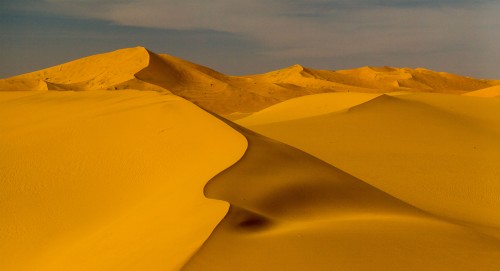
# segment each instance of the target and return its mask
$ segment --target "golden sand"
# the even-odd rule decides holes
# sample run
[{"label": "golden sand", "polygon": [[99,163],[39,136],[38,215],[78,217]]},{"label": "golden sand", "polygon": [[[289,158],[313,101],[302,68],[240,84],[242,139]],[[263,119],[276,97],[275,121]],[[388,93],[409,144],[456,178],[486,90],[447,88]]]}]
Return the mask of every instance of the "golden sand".
[{"label": "golden sand", "polygon": [[128,90],[119,92],[72,92],[0,92],[0,160],[2,164],[0,194],[0,270],[178,270],[204,241],[227,212],[228,203],[206,199],[203,194],[204,186],[209,179],[238,160],[246,148],[246,139],[223,123],[185,100],[172,95],[163,95],[153,92]]},{"label": "golden sand", "polygon": [[500,81],[477,79],[423,69],[369,67],[340,71],[316,70],[298,65],[260,75],[230,76],[172,56],[154,54],[141,46],[89,57],[36,72],[0,80],[0,270],[361,270],[499,270],[500,256],[500,99],[483,97],[497,97]]},{"label": "golden sand", "polygon": [[[259,124],[248,118],[248,127],[260,133],[303,150],[409,203],[428,211],[454,219],[497,227],[500,226],[500,185],[497,180],[500,175],[500,169],[497,165],[500,160],[500,100],[436,94],[410,94],[394,96],[383,95],[345,111],[280,122]],[[324,103],[324,99],[316,94],[318,106]],[[244,118],[236,121],[245,125],[247,120]],[[289,111],[294,111],[294,107],[287,107]]]}]

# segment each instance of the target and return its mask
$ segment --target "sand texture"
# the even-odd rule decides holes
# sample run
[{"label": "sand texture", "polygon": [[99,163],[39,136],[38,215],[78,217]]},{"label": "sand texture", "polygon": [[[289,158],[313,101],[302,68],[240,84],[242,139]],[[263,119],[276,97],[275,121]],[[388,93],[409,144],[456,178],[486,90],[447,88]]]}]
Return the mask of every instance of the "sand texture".
[{"label": "sand texture", "polygon": [[0,80],[0,270],[12,271],[115,270],[184,270],[188,271],[233,270],[426,270],[430,271],[471,270],[499,271],[500,262],[500,100],[497,95],[500,81],[477,79],[419,68],[367,67],[338,71],[315,70],[298,65],[258,75],[232,76],[172,56],[152,53],[141,46],[88,57],[43,70]]}]

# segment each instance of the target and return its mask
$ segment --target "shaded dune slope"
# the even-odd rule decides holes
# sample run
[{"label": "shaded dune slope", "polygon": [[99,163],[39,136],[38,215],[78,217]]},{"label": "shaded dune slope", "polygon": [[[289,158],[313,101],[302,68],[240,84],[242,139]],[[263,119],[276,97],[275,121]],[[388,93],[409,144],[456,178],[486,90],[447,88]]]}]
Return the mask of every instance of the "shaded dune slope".
[{"label": "shaded dune slope", "polygon": [[[254,87],[250,79],[227,76],[208,68],[165,54],[158,55],[149,51],[143,47],[138,47],[118,50],[113,52],[91,56],[39,71],[0,80],[0,91],[27,90],[121,90],[125,89],[150,90],[166,93],[172,93],[187,99],[200,106],[219,113],[229,113],[238,111],[251,112],[258,110],[281,101],[281,99],[262,94],[248,86]],[[256,89],[279,89],[286,91],[285,89],[266,83],[267,85]]]},{"label": "shaded dune slope", "polygon": [[[400,210],[408,211],[413,208],[354,177],[298,149],[263,136],[230,122],[225,122],[246,137],[249,145],[243,157],[231,168],[220,173],[205,186],[205,195],[210,198],[219,199],[229,202],[234,207],[246,210],[271,221],[292,220],[327,215],[341,215],[350,208],[359,212],[375,210]],[[339,206],[344,206],[344,208],[334,208]]]},{"label": "shaded dune slope", "polygon": [[[327,113],[313,117],[270,123],[251,121],[251,116],[237,121],[260,133],[303,150],[407,202],[433,213],[474,224],[499,228],[500,218],[498,211],[500,207],[498,177],[500,173],[498,165],[500,158],[500,105],[498,99],[486,99],[451,95],[429,94],[410,94],[395,96],[383,95],[342,112]],[[318,96],[317,105],[323,104]]]},{"label": "shaded dune slope", "polygon": [[[426,213],[302,151],[229,123],[235,129],[245,135],[249,143],[246,153],[238,162],[212,179],[205,188],[206,197],[224,200],[231,204],[229,212],[195,256],[181,270],[408,270],[475,270],[479,267],[483,270],[495,270],[500,262],[500,240],[483,234],[475,230]],[[469,256],[465,259],[460,256],[465,254]]]},{"label": "shaded dune slope", "polygon": [[225,84],[223,81],[225,76],[208,68],[168,55],[158,55],[142,47],[137,47],[118,50],[113,52],[96,55],[77,60],[43,70],[9,78],[0,81],[1,90],[119,90],[124,89],[153,90],[168,93],[170,89],[180,91],[188,85],[193,88],[216,84]]},{"label": "shaded dune slope", "polygon": [[[135,74],[148,69],[150,55],[146,49],[141,47],[117,50],[113,52],[91,56],[46,69],[39,71],[13,77],[0,81],[0,88],[3,90],[102,90],[135,89],[162,91],[166,90],[154,84],[137,79]],[[38,86],[36,89],[33,88],[34,84]]]}]

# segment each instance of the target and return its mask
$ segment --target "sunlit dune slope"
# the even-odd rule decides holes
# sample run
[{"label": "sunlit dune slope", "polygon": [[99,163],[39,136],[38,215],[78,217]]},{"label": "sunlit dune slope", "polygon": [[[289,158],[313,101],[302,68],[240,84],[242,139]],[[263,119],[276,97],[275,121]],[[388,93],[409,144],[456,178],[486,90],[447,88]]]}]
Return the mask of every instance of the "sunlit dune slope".
[{"label": "sunlit dune slope", "polygon": [[500,86],[493,86],[491,87],[490,87],[473,91],[464,94],[462,94],[466,96],[485,97],[500,97]]},{"label": "sunlit dune slope", "polygon": [[113,52],[91,56],[39,71],[0,80],[0,90],[118,90],[125,89],[152,90],[160,92],[170,92],[187,99],[204,108],[219,114],[228,114],[238,112],[248,113],[257,111],[286,100],[304,95],[335,92],[384,93],[398,91],[453,93],[460,94],[499,85],[500,81],[477,79],[441,72],[436,72],[420,68],[415,69],[386,67],[365,67],[349,70],[330,71],[326,70],[316,70],[298,65],[258,75],[238,76],[225,75],[206,67],[167,54],[156,54],[143,47],[138,47],[118,50]]},{"label": "sunlit dune slope", "polygon": [[298,65],[295,65],[288,68],[260,75],[250,76],[257,81],[262,81],[271,82],[285,87],[305,89],[311,93],[334,92],[343,91],[377,93],[383,93],[397,91],[406,91],[452,93],[462,93],[499,84],[492,80],[483,80],[466,77],[443,72],[436,72],[420,68],[415,69],[405,68],[383,67],[365,67],[349,70],[330,71],[328,70],[316,70]]},{"label": "sunlit dune slope", "polygon": [[[166,90],[154,84],[149,83],[136,78],[136,74],[149,67],[149,55],[147,49],[140,47],[119,50],[109,53],[94,55],[50,68],[5,79],[0,81],[0,90],[99,90],[128,89],[132,88],[146,90],[166,91]],[[156,71],[159,77],[160,71]]]},{"label": "sunlit dune slope", "polygon": [[[249,117],[236,121],[262,134],[294,146],[319,158],[402,200],[435,214],[477,225],[482,225],[496,228],[500,227],[500,182],[500,168],[497,163],[500,159],[500,100],[439,94],[409,94],[393,96],[384,95],[352,107],[349,110],[322,114],[311,117],[270,123],[263,120],[260,125],[258,120],[273,119],[275,110],[269,108],[259,113],[259,119]],[[315,97],[317,108],[328,103],[321,95],[309,96],[307,103],[312,105]],[[295,115],[295,107],[291,104],[285,109]],[[306,108],[300,109],[308,115]],[[285,111],[280,111],[279,115],[284,115]],[[293,103],[300,104],[300,100]]]},{"label": "sunlit dune slope", "polygon": [[238,121],[238,123],[244,126],[255,124],[259,124],[270,123],[305,118],[349,109],[353,106],[360,104],[375,98],[383,94],[359,93],[344,93],[329,93],[305,96],[288,100],[252,114]]},{"label": "sunlit dune slope", "polygon": [[203,194],[204,186],[209,179],[235,162],[242,156],[247,146],[246,139],[227,125],[190,103],[178,97],[149,91],[124,90],[119,92],[111,91],[62,92],[50,91],[0,92],[0,270],[178,270],[192,255],[206,239],[228,210],[228,203],[206,199]]},{"label": "sunlit dune slope", "polygon": [[226,201],[231,204],[230,211],[195,256],[181,270],[408,270],[496,270],[500,264],[500,240],[468,227],[424,212],[379,190],[323,161],[301,151],[233,125],[233,127],[247,137],[249,146],[243,158],[231,167],[218,175],[207,184],[205,192],[208,197]]}]

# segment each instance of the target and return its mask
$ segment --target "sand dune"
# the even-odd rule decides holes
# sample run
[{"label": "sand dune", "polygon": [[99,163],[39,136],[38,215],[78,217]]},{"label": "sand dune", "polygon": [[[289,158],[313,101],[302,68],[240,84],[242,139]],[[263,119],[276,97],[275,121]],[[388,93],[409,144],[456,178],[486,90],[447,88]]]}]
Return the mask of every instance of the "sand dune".
[{"label": "sand dune", "polygon": [[281,85],[298,87],[307,89],[313,93],[320,93],[326,90],[335,91],[343,91],[375,93],[383,93],[397,91],[435,92],[458,93],[462,93],[499,84],[492,80],[482,80],[441,72],[436,72],[421,68],[413,69],[405,68],[383,67],[365,67],[349,70],[330,71],[326,70],[316,70],[298,65],[293,66],[282,70],[275,71],[260,75],[251,76],[258,81],[266,81]]},{"label": "sand dune", "polygon": [[500,99],[480,98],[497,96],[500,81],[476,79],[418,68],[368,67],[338,71],[316,70],[298,65],[260,75],[232,76],[168,55],[154,54],[141,46],[89,57],[36,72],[0,80],[0,270],[361,270],[497,270],[500,265],[500,118]]},{"label": "sand dune", "polygon": [[238,76],[225,75],[206,67],[166,54],[156,54],[143,47],[136,47],[88,57],[39,71],[0,80],[0,90],[114,90],[127,89],[150,90],[161,92],[170,92],[182,97],[202,107],[218,114],[245,113],[255,112],[275,104],[289,99],[311,94],[339,92],[384,93],[401,91],[451,93],[460,94],[499,85],[500,81],[477,79],[441,72],[436,72],[420,68],[416,69],[385,67],[365,67],[349,70],[330,71],[326,70],[316,70],[298,65],[258,75]]},{"label": "sand dune", "polygon": [[478,89],[480,90],[472,91],[464,94],[462,94],[466,96],[485,97],[500,97],[500,86],[491,86],[493,87],[489,87],[482,89]]},{"label": "sand dune", "polygon": [[220,121],[184,100],[172,95],[127,90],[119,92],[98,91],[78,92],[0,92],[0,159],[1,163],[0,178],[0,270],[177,270],[205,240],[227,211],[228,203],[206,199],[203,195],[203,187],[209,179],[239,159],[246,147],[245,138]]},{"label": "sand dune", "polygon": [[[313,117],[279,122],[259,124],[248,117],[237,121],[258,132],[301,149],[379,188],[388,193],[425,210],[454,219],[496,227],[500,226],[500,201],[497,196],[500,192],[500,186],[497,180],[500,175],[500,170],[497,165],[500,160],[500,102],[495,99],[482,99],[440,94],[411,94],[395,96],[383,95],[342,112],[336,112]],[[324,103],[322,96],[316,96],[316,107]],[[273,110],[268,108],[268,119],[272,119]],[[258,118],[267,119],[263,110]],[[294,112],[294,107],[288,107],[289,111]]]},{"label": "sand dune", "polygon": [[500,240],[459,224],[423,212],[314,157],[291,147],[242,129],[232,126],[246,136],[249,142],[249,148],[241,160],[209,182],[205,190],[206,196],[230,202],[231,210],[198,253],[190,260],[183,270],[474,270],[497,270],[500,263]]},{"label": "sand dune", "polygon": [[379,96],[382,94],[356,93],[327,93],[323,94],[311,95],[288,100],[247,116],[245,118],[238,120],[238,123],[244,126],[248,126],[254,124],[261,125],[266,123],[281,122],[285,121],[311,117],[339,111],[346,110],[354,106],[366,102]]},{"label": "sand dune", "polygon": [[147,51],[143,48],[139,47],[138,48],[122,49],[109,53],[91,56],[43,70],[13,77],[0,81],[0,89],[5,90],[33,90],[33,85],[39,85],[38,90],[94,90],[129,89],[134,88],[138,89],[164,91],[166,90],[155,85],[136,79],[135,74],[148,67],[149,60]]}]

